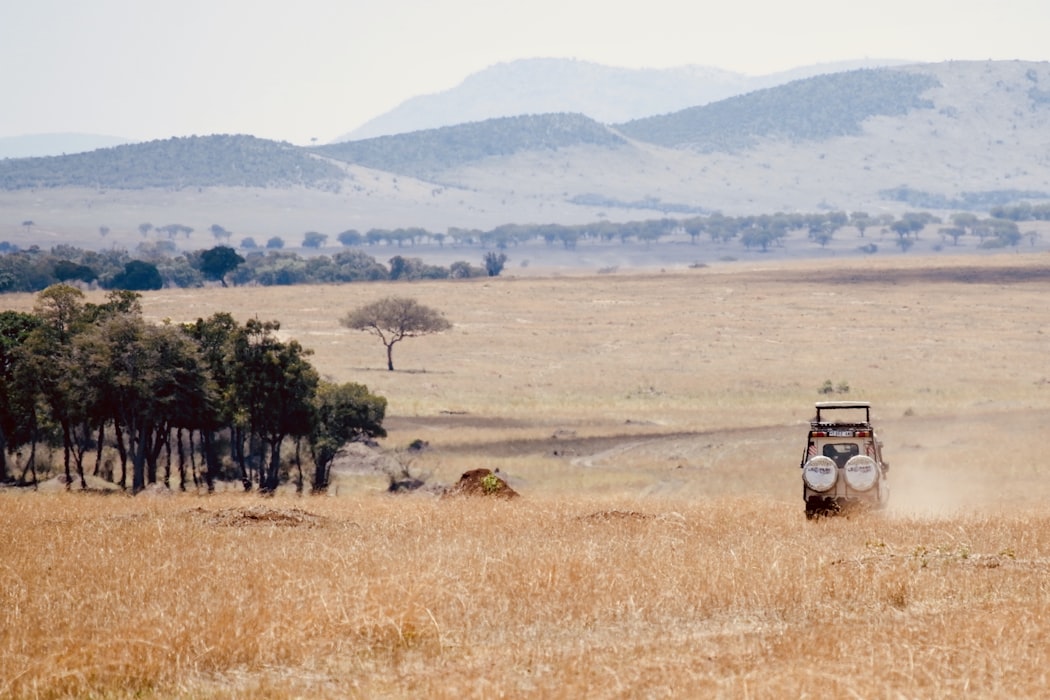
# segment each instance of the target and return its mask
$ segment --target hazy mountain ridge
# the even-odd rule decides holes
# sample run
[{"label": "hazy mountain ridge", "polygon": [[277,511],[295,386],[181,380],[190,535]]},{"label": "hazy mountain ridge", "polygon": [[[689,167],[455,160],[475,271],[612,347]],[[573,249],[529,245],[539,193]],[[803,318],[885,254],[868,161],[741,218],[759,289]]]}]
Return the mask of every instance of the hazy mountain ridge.
[{"label": "hazy mountain ridge", "polygon": [[334,186],[346,176],[340,168],[311,156],[301,149],[288,145],[244,135],[214,135],[202,137],[185,137],[119,146],[71,155],[0,161],[0,188],[10,190],[35,188],[82,187],[131,189],[227,186],[282,187],[301,185],[317,187]]},{"label": "hazy mountain ridge", "polygon": [[542,151],[577,146],[615,147],[627,144],[626,140],[598,122],[579,114],[546,114],[505,117],[391,136],[332,144],[313,148],[314,152],[366,167],[423,178],[438,177],[443,171],[486,158],[509,156],[522,151]]},{"label": "hazy mountain ridge", "polygon": [[412,98],[333,141],[361,140],[507,116],[549,113],[580,113],[605,124],[620,123],[711,103],[742,94],[813,76],[862,68],[906,64],[899,60],[863,60],[806,66],[762,76],[749,76],[712,67],[693,65],[662,69],[636,69],[613,67],[573,59],[533,58],[497,64],[469,76],[452,89]]},{"label": "hazy mountain ridge", "polygon": [[736,150],[752,146],[761,139],[782,139],[793,142],[816,141],[861,133],[862,122],[870,117],[903,115],[914,109],[933,109],[933,102],[921,97],[925,91],[940,84],[934,76],[889,69],[864,69],[855,71],[817,76],[723,100],[714,104],[689,108],[672,114],[635,120],[613,127],[631,138],[671,148],[683,147],[706,152]]},{"label": "hazy mountain ridge", "polygon": [[835,210],[897,213],[918,208],[986,210],[992,204],[1040,200],[1050,194],[1050,62],[988,61],[927,64],[850,72],[804,80],[660,117],[608,125],[578,114],[522,115],[308,149],[249,137],[198,137],[116,147],[78,156],[0,161],[0,214],[0,240],[23,235],[16,222],[35,220],[34,235],[54,231],[57,238],[75,227],[83,238],[97,237],[98,226],[131,231],[143,220],[178,220],[203,229],[217,221],[230,230],[261,236],[300,230],[336,231],[419,226],[431,230],[458,227],[486,229],[509,223],[584,223],[605,218],[616,221],[652,218],[682,212],[722,212],[728,215]]}]

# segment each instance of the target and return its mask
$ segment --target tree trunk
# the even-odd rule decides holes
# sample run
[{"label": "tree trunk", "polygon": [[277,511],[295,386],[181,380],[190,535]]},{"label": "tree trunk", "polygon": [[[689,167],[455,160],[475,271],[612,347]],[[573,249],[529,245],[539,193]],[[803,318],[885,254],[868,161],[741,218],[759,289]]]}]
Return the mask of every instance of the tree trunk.
[{"label": "tree trunk", "polygon": [[215,487],[215,480],[219,474],[218,459],[215,453],[213,443],[213,436],[211,432],[201,430],[201,437],[203,456],[205,463],[205,480],[208,492],[213,494]]},{"label": "tree trunk", "polygon": [[146,439],[142,436],[136,438],[133,432],[129,439],[133,449],[132,462],[132,492],[137,494],[145,488],[146,482]]},{"label": "tree trunk", "polygon": [[176,447],[178,459],[179,483],[179,487],[181,491],[186,491],[186,457],[183,442],[183,430],[180,426],[176,431]]},{"label": "tree trunk", "polygon": [[122,489],[126,489],[128,456],[128,451],[125,443],[124,434],[119,420],[114,419],[114,428],[115,442],[119,455],[121,466],[121,475],[118,483]]},{"label": "tree trunk", "polygon": [[270,441],[270,453],[268,462],[268,466],[264,468],[265,476],[263,480],[264,490],[269,493],[276,492],[279,482],[280,454],[280,448],[283,441],[283,437],[272,437]]},{"label": "tree trunk", "polygon": [[296,491],[299,495],[303,492],[304,484],[304,479],[301,460],[301,448],[302,438],[298,436],[295,441],[295,461],[298,475],[297,478]]},{"label": "tree trunk", "polygon": [[63,420],[62,422],[63,444],[64,473],[65,477],[65,485],[68,491],[71,487],[72,480],[71,469],[71,443],[72,439],[70,435],[70,430],[68,422]]},{"label": "tree trunk", "polygon": [[99,422],[97,437],[96,459],[94,469],[94,476],[98,477],[101,473],[104,439],[104,431],[105,421],[103,420]]},{"label": "tree trunk", "polygon": [[312,493],[319,494],[326,492],[329,485],[329,465],[315,463],[315,467],[312,488]]}]

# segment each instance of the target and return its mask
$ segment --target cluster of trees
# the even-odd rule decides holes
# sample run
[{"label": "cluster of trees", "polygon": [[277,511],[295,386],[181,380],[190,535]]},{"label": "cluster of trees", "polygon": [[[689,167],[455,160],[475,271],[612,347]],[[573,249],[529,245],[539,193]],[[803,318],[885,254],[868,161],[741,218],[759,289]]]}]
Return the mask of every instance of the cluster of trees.
[{"label": "cluster of trees", "polygon": [[1050,199],[1050,194],[1044,191],[1011,189],[1003,189],[963,192],[955,196],[929,192],[904,185],[879,191],[881,197],[888,200],[902,202],[916,208],[947,210],[974,211],[988,211],[994,218],[1015,218],[1001,213],[1016,206],[1023,210],[1031,206],[1027,202],[1031,200],[1043,200]]},{"label": "cluster of trees", "polygon": [[[0,311],[0,481],[35,482],[42,451],[61,448],[66,483],[86,486],[86,472],[117,483],[136,492],[155,482],[185,488],[189,483],[213,489],[218,480],[240,480],[245,488],[271,492],[288,479],[304,488],[304,462],[313,492],[327,489],[331,466],[340,449],[349,442],[384,436],[385,399],[357,383],[337,384],[323,380],[307,359],[311,353],[297,342],[277,339],[278,322],[251,320],[241,325],[225,312],[187,324],[151,324],[142,317],[138,293],[112,291],[101,304],[86,303],[79,288],[57,284],[39,293],[33,313]],[[16,469],[9,464],[9,455],[17,455]]]},{"label": "cluster of trees", "polygon": [[462,278],[500,275],[506,261],[506,254],[490,251],[484,254],[482,267],[461,260],[446,267],[426,264],[420,258],[394,255],[386,266],[360,249],[347,249],[331,255],[302,256],[294,252],[279,250],[247,251],[242,255],[228,245],[180,253],[169,240],[140,243],[134,257],[125,250],[110,249],[95,251],[64,245],[54,246],[48,251],[35,246],[23,250],[6,243],[0,243],[0,292],[37,292],[59,283],[136,291],[156,290],[166,287],[193,288],[212,281],[225,285],[284,285],[389,280]]},{"label": "cluster of trees", "polygon": [[[779,246],[794,231],[805,231],[809,239],[822,247],[828,245],[840,230],[848,226],[855,228],[862,239],[869,229],[896,234],[901,248],[907,249],[928,226],[943,223],[941,218],[927,212],[905,212],[898,218],[891,214],[870,215],[866,212],[829,211],[814,213],[780,213],[761,215],[731,216],[715,213],[683,218],[665,218],[623,222],[602,221],[575,225],[551,224],[534,225],[504,224],[487,231],[452,227],[445,232],[432,232],[420,227],[393,229],[372,229],[364,233],[351,229],[337,235],[336,240],[344,246],[388,246],[402,248],[424,243],[503,250],[538,241],[571,249],[584,242],[626,244],[630,242],[652,245],[666,239],[687,236],[694,245],[701,237],[709,237],[713,243],[725,244],[736,239],[747,248],[766,250],[772,246]],[[1017,228],[1013,216],[994,216],[984,219],[965,211],[952,216],[953,223],[956,219],[966,221],[962,232],[978,236],[984,246],[1017,245],[1011,230]],[[1021,210],[1035,214],[1043,211],[1043,207],[1027,205]],[[492,274],[490,259],[486,255],[485,268]]]},{"label": "cluster of trees", "polygon": [[1034,220],[1045,221],[1050,220],[1050,203],[1034,204],[1027,202],[1021,202],[1016,204],[995,206],[990,209],[990,215],[995,218],[1004,219],[1014,221],[1030,221]]},{"label": "cluster of trees", "polygon": [[[95,284],[105,289],[150,290],[165,287],[198,287],[208,281],[239,285],[285,285],[387,280],[443,279],[500,275],[506,265],[508,249],[535,242],[572,249],[581,243],[640,243],[646,246],[687,237],[695,245],[702,236],[723,245],[737,239],[748,250],[763,250],[782,245],[790,234],[802,230],[815,245],[827,246],[844,227],[853,227],[863,239],[869,230],[896,235],[895,244],[906,252],[928,227],[944,223],[942,219],[927,212],[906,212],[899,217],[888,214],[873,216],[865,212],[830,211],[818,213],[778,213],[765,215],[727,216],[717,213],[681,219],[667,218],[622,222],[601,221],[576,225],[548,224],[535,225],[505,224],[486,230],[451,227],[440,233],[418,227],[343,231],[334,238],[343,248],[330,256],[320,252],[329,236],[312,230],[303,235],[302,248],[318,251],[310,256],[284,250],[284,240],[274,236],[262,250],[252,238],[243,238],[238,249],[222,244],[206,250],[179,252],[173,238],[191,227],[175,224],[155,228],[148,224],[139,225],[144,236],[151,230],[167,234],[166,238],[142,241],[133,255],[119,249],[92,251],[61,244],[46,252],[35,246],[23,251],[8,243],[0,243],[0,291],[38,291],[58,282]],[[957,246],[962,236],[975,235],[983,248],[1015,247],[1026,237],[1034,243],[1037,232],[1020,230],[1017,221],[1050,218],[1050,206],[1024,204],[995,211],[992,217],[982,218],[970,212],[955,213],[937,233]],[[458,260],[447,267],[425,263],[420,257],[396,254],[385,265],[364,251],[368,248],[395,248],[401,251],[424,244],[483,250],[481,266]],[[211,230],[218,241],[227,241],[233,234],[222,226],[213,223]],[[879,247],[870,241],[859,248],[873,254]]]},{"label": "cluster of trees", "polygon": [[[731,218],[715,215],[691,219],[683,223],[684,230],[694,239],[705,232],[714,240],[727,241],[738,236],[745,247],[765,250],[774,245],[781,245],[790,232],[798,230],[806,231],[808,239],[823,247],[829,244],[840,229],[851,225],[863,239],[869,229],[896,235],[893,243],[903,251],[909,250],[927,227],[943,223],[941,218],[926,212],[906,212],[898,218],[888,214],[872,216],[862,210],[848,214],[840,211],[821,214],[779,214]],[[1027,236],[1033,244],[1038,235],[1035,231],[1022,232],[1014,221],[998,218],[981,218],[973,213],[954,213],[950,218],[951,225],[937,228],[937,233],[944,239],[951,239],[956,246],[962,236],[969,234],[980,239],[980,248],[1015,247]],[[879,249],[875,243],[870,242],[858,248],[864,252],[873,253]]]}]

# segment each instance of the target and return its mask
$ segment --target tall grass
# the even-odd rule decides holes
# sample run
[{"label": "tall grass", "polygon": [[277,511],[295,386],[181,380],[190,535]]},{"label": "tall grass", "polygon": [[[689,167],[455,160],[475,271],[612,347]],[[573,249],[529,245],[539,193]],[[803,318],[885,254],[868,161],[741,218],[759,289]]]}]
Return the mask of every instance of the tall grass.
[{"label": "tall grass", "polygon": [[[1044,265],[1035,255],[980,259],[993,272],[975,283],[911,277],[920,261],[833,262],[843,281],[827,282],[828,263],[650,274],[484,280],[412,284],[407,292],[444,311],[456,325],[449,333],[407,341],[394,351],[398,372],[384,371],[382,348],[372,337],[340,329],[336,318],[350,308],[406,287],[381,284],[292,289],[166,291],[144,297],[151,319],[191,320],[218,311],[281,320],[283,332],[311,347],[322,375],[361,382],[390,399],[387,450],[424,438],[431,446],[405,463],[446,483],[470,467],[498,467],[524,497],[513,502],[387,495],[383,476],[342,469],[328,498],[235,493],[128,496],[0,490],[0,697],[554,697],[1038,697],[1049,684],[1050,534],[1045,446],[1050,379],[1045,363],[1046,281],[1012,281],[1009,269]],[[888,512],[807,523],[802,512],[798,477],[801,437],[821,384],[849,383],[849,398],[873,400],[891,466],[892,505]],[[4,297],[12,308],[29,308],[30,297]],[[973,265],[973,258],[936,264]]]},{"label": "tall grass", "polygon": [[1044,583],[1050,566],[1050,517],[1046,513],[936,520],[869,516],[807,524],[798,508],[764,499],[605,498],[585,495],[498,502],[382,497],[261,500],[243,495],[202,498],[137,498],[7,493],[1,497],[4,530],[0,651],[5,659],[0,695],[13,697],[154,696],[273,697],[714,696],[1036,696],[1045,686],[1050,652],[1044,642],[1050,602]]}]

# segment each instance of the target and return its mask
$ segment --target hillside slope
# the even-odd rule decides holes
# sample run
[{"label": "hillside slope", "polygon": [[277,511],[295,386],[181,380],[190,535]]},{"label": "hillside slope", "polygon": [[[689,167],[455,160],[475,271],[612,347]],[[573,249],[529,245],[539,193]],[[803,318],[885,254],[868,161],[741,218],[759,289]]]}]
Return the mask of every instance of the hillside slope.
[{"label": "hillside slope", "polygon": [[553,58],[531,58],[496,64],[469,76],[453,88],[436,93],[416,96],[336,139],[333,143],[393,135],[502,117],[549,113],[579,113],[604,123],[618,123],[649,116],[665,114],[817,75],[905,63],[898,60],[861,60],[805,66],[767,75],[749,76],[712,67],[692,65],[662,69],[648,68],[634,69],[602,65],[580,60]]},{"label": "hillside slope", "polygon": [[495,187],[521,195],[560,192],[569,197],[597,193],[622,202],[655,200],[734,213],[836,209],[898,210],[907,207],[986,209],[989,202],[1050,197],[1050,64],[1017,62],[960,62],[893,69],[889,81],[879,77],[878,83],[898,83],[899,92],[881,90],[882,100],[872,102],[864,93],[851,90],[854,81],[871,83],[872,72],[862,71],[837,76],[820,90],[812,90],[822,80],[812,79],[668,116],[620,126],[621,133],[632,137],[630,146],[616,149],[569,149],[551,153],[528,153],[466,165],[441,174],[442,182],[464,188]]},{"label": "hillside slope", "polygon": [[519,116],[321,147],[313,151],[248,137],[215,136],[139,144],[56,158],[0,161],[0,240],[18,240],[24,233],[18,222],[33,221],[32,235],[98,241],[98,229],[134,232],[141,222],[181,222],[201,231],[216,223],[240,235],[263,236],[418,226],[434,231],[454,227],[488,229],[507,223],[585,223],[603,219],[622,221],[716,211],[732,215],[836,210],[896,213],[911,209],[987,211],[992,204],[1050,199],[1050,63],[1000,62],[926,64],[813,78],[661,117],[609,126],[577,114]]}]

